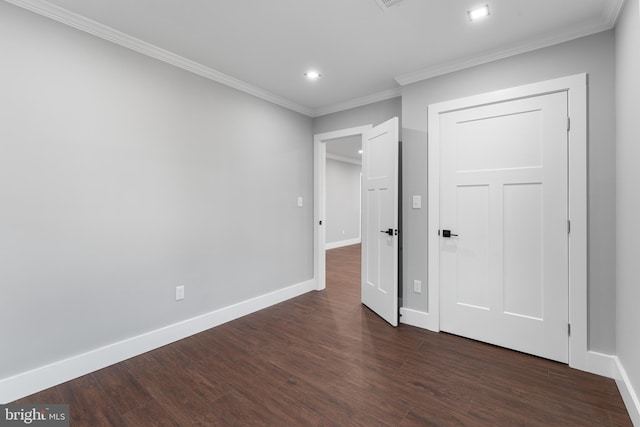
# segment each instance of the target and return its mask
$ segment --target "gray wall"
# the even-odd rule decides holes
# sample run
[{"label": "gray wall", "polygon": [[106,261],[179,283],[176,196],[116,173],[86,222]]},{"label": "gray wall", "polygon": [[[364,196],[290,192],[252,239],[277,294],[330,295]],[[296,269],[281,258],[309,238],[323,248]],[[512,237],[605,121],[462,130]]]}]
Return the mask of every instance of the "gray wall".
[{"label": "gray wall", "polygon": [[[313,277],[313,120],[72,29],[0,1],[0,118],[0,319],[3,330],[0,357],[0,379],[15,374],[307,280]],[[176,285],[186,285],[186,300],[175,303],[174,294]],[[304,196],[304,208],[297,208],[297,196]]]},{"label": "gray wall", "polygon": [[617,307],[617,354],[624,367],[636,393],[640,392],[640,311],[638,307],[640,300],[640,289],[638,275],[638,261],[640,257],[640,248],[637,244],[640,240],[640,200],[638,188],[640,181],[640,171],[638,164],[640,157],[640,123],[639,119],[640,105],[640,31],[640,14],[637,0],[627,1],[616,31],[616,83],[617,141]]},{"label": "gray wall", "polygon": [[368,125],[377,125],[395,117],[401,118],[402,114],[402,101],[401,97],[397,97],[363,106],[315,118],[313,124],[314,134],[322,133],[354,127]]},{"label": "gray wall", "polygon": [[326,166],[326,244],[360,238],[360,175],[362,166],[331,159],[327,159]]},{"label": "gray wall", "polygon": [[[615,354],[615,238],[612,228],[615,221],[615,156],[614,141],[615,135],[614,96],[614,32],[610,31],[486,64],[406,86],[403,91],[402,102],[403,121],[404,197],[414,194],[422,194],[424,201],[427,190],[427,108],[429,104],[584,72],[589,73],[589,208],[589,265],[588,308],[589,348],[607,354]],[[404,248],[404,306],[426,312],[428,303],[426,295],[413,293],[412,285],[414,278],[427,282],[426,259],[426,231],[427,209],[413,210],[407,209],[404,218],[405,237]]]}]

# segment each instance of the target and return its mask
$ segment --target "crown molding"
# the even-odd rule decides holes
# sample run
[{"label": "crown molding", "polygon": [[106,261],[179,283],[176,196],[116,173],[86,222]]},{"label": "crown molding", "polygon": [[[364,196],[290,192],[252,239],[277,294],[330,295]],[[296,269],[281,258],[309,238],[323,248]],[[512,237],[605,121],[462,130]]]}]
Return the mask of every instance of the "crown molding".
[{"label": "crown molding", "polygon": [[[108,41],[240,91],[285,108],[313,118],[367,105],[401,96],[402,88],[398,87],[348,101],[323,107],[311,108],[296,103],[255,86],[136,38],[50,3],[45,0],[3,0],[9,3]],[[608,30],[615,26],[625,0],[608,0],[601,15],[604,23],[598,26],[586,26],[565,34],[513,49],[507,49],[490,54],[437,65],[394,77],[396,82],[402,86],[527,52]]]},{"label": "crown molding", "polygon": [[401,75],[395,77],[396,82],[402,86],[404,86],[424,80],[473,67],[528,52],[551,46],[608,30],[614,27],[621,9],[624,0],[610,0],[604,12],[606,16],[600,25],[589,25],[578,27],[559,35],[536,42],[515,48],[502,50],[486,55],[473,57],[441,64],[413,72]]},{"label": "crown molding", "polygon": [[329,159],[346,163],[357,165],[362,165],[362,161],[360,161],[344,156],[331,153],[327,152],[326,155],[326,159]]},{"label": "crown molding", "polygon": [[313,117],[313,109],[303,106],[247,83],[161,48],[133,37],[107,26],[52,4],[44,0],[4,0],[7,2],[79,30],[169,64],[216,82],[246,93],[261,99],[307,116]]},{"label": "crown molding", "polygon": [[603,11],[603,18],[606,23],[612,28],[616,26],[623,6],[626,0],[608,0],[605,5]]},{"label": "crown molding", "polygon": [[315,108],[311,117],[318,117],[346,110],[398,97],[402,95],[402,88],[398,87],[362,97],[353,99],[345,102],[324,107]]}]

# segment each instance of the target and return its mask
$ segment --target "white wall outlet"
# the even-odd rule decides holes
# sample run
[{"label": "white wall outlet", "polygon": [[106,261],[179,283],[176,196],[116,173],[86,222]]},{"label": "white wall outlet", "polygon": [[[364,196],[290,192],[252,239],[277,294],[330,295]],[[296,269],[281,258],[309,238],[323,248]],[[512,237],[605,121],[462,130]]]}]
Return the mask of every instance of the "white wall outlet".
[{"label": "white wall outlet", "polygon": [[298,196],[297,201],[297,206],[299,207],[303,207],[303,198],[302,196]]},{"label": "white wall outlet", "polygon": [[414,280],[414,292],[417,293],[421,293],[422,291],[422,282],[419,280]]},{"label": "white wall outlet", "polygon": [[185,291],[184,286],[177,286],[176,289],[175,298],[176,296],[176,301],[179,301],[184,299]]},{"label": "white wall outlet", "polygon": [[421,209],[421,196],[419,195],[414,195],[412,198],[412,205],[413,209]]}]

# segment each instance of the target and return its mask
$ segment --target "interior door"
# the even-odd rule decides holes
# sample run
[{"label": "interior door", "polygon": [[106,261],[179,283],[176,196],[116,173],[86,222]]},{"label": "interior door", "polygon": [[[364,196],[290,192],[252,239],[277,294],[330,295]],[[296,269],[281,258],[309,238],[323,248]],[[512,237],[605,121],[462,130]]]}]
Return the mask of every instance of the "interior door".
[{"label": "interior door", "polygon": [[368,131],[363,140],[363,176],[362,255],[362,285],[361,293],[362,303],[372,310],[393,326],[398,326],[398,152],[399,146],[398,129],[399,123],[398,118],[394,118]]},{"label": "interior door", "polygon": [[450,112],[441,116],[440,261],[441,329],[456,334],[566,363],[568,359],[568,222],[567,93],[561,92]]}]

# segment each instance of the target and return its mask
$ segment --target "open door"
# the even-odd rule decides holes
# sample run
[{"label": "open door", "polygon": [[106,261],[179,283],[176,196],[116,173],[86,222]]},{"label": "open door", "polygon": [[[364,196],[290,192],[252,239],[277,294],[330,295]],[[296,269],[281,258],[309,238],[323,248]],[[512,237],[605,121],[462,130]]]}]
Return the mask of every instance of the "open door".
[{"label": "open door", "polygon": [[362,195],[363,205],[362,228],[362,276],[361,293],[362,303],[372,310],[393,326],[398,326],[398,252],[399,248],[398,225],[398,163],[399,141],[398,135],[399,121],[396,117],[368,131],[363,139],[363,160],[362,164],[363,176]]}]

